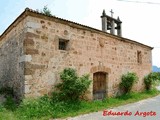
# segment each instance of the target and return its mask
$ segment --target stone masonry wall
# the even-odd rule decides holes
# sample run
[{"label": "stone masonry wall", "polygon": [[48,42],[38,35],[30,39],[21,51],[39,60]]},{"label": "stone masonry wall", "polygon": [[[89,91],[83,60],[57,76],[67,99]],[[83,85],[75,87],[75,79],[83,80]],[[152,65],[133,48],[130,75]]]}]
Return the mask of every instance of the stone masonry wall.
[{"label": "stone masonry wall", "polygon": [[23,50],[23,43],[25,36],[25,25],[24,27],[25,21],[24,20],[20,21],[17,21],[20,23],[13,23],[18,25],[14,26],[12,26],[10,31],[8,30],[7,34],[3,35],[1,40],[0,43],[0,88],[5,87],[9,87],[13,88],[15,97],[18,99],[20,99],[23,97],[24,93],[24,63],[23,59],[24,55]]},{"label": "stone masonry wall", "polygon": [[[25,79],[25,97],[32,97],[39,96],[50,93],[54,85],[60,82],[59,77],[59,73],[66,67],[71,67],[76,69],[80,75],[88,73],[90,74],[90,78],[93,79],[93,73],[99,71],[108,71],[107,90],[107,95],[112,96],[117,94],[121,75],[128,72],[136,72],[139,77],[139,80],[133,89],[139,91],[144,89],[143,77],[151,71],[151,48],[142,45],[135,42],[129,42],[125,39],[114,36],[100,32],[81,26],[76,25],[72,23],[68,24],[62,22],[62,20],[54,19],[56,20],[50,20],[34,17],[28,16],[26,25],[28,29],[27,28],[26,38],[24,42],[24,47],[25,55],[30,56],[31,60],[25,63],[25,73],[24,71]],[[58,50],[59,39],[63,39],[68,40],[66,50]],[[141,50],[142,58],[142,63],[137,63],[137,52]],[[89,99],[92,99],[92,84],[87,94]]]}]

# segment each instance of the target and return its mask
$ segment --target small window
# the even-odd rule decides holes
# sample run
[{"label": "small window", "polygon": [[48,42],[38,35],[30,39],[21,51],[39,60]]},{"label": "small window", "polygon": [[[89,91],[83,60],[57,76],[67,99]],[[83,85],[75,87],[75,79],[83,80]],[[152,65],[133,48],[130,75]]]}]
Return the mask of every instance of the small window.
[{"label": "small window", "polygon": [[63,39],[59,39],[59,50],[67,50],[68,42],[68,40]]},{"label": "small window", "polygon": [[137,51],[137,62],[141,64],[142,62],[142,55],[141,51]]}]

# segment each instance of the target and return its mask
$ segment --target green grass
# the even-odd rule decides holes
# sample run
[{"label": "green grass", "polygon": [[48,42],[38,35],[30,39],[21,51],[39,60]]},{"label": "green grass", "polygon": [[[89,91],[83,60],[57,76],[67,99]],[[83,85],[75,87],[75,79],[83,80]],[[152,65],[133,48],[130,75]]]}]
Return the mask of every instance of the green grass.
[{"label": "green grass", "polygon": [[19,106],[16,106],[16,105],[11,98],[7,98],[7,101],[2,105],[0,105],[0,120],[47,120],[51,118],[63,118],[71,116],[74,116],[87,113],[93,112],[106,109],[106,108],[110,108],[126,104],[131,103],[144,99],[152,97],[157,95],[160,94],[160,91],[158,91],[154,89],[154,90],[149,91],[140,93],[132,93],[120,96],[115,98],[111,98],[100,101],[90,101],[68,102],[53,102],[49,97],[45,96],[38,99],[27,99],[22,102]]}]

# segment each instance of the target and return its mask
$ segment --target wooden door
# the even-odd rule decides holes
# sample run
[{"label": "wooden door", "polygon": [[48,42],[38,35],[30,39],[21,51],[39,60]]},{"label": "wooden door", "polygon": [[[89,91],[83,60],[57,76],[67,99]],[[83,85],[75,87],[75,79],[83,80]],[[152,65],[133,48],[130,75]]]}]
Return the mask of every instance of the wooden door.
[{"label": "wooden door", "polygon": [[100,99],[104,99],[106,96],[106,73],[100,72],[96,72],[98,73],[94,73],[93,76],[93,99],[95,100]]}]

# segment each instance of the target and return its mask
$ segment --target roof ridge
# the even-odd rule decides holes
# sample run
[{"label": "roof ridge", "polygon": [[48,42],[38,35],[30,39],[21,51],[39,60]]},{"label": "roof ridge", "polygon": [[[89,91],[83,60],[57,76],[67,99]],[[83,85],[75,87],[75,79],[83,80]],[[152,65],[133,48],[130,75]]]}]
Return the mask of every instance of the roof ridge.
[{"label": "roof ridge", "polygon": [[117,38],[122,40],[123,39],[129,41],[127,42],[132,42],[140,44],[150,48],[153,49],[153,47],[146,45],[142,43],[138,42],[137,41],[122,37],[111,34],[108,33],[98,29],[85,25],[75,22],[74,22],[70,20],[65,19],[58,17],[52,15],[52,16],[47,15],[43,13],[41,13],[38,11],[31,9],[27,7],[26,9],[25,7],[25,10],[11,23],[13,24],[10,24],[6,30],[0,35],[0,42],[2,38],[8,31],[9,29],[10,31],[10,27],[18,21],[16,20],[20,20],[18,19],[22,17],[20,16],[24,16],[23,15],[28,13],[29,15],[29,12],[35,13],[36,14],[43,15],[50,18],[54,18],[62,21],[70,23],[69,24],[69,25],[73,24],[77,25],[81,27],[83,27],[87,29],[89,29],[93,31],[97,31],[98,33],[98,31],[102,33],[104,33],[112,37],[117,37]]},{"label": "roof ridge", "polygon": [[31,9],[27,7],[26,6],[25,11],[33,12],[39,14],[40,14],[51,17],[55,17],[55,15],[47,15],[44,13],[37,10],[39,9],[35,10]]}]

